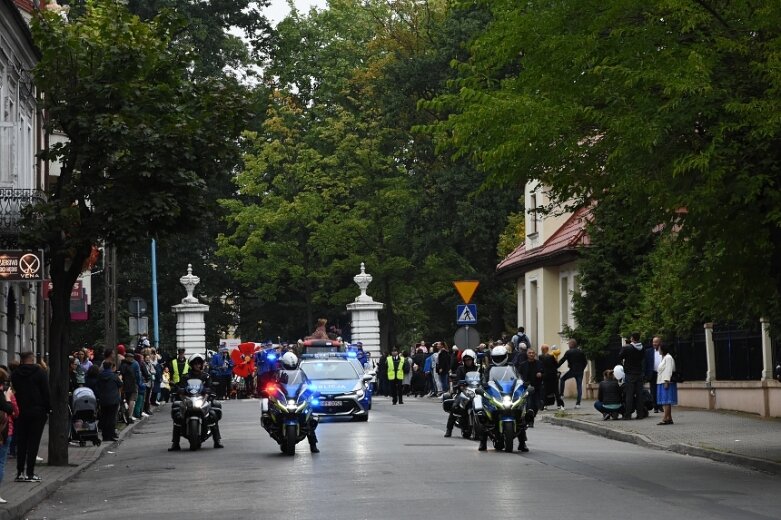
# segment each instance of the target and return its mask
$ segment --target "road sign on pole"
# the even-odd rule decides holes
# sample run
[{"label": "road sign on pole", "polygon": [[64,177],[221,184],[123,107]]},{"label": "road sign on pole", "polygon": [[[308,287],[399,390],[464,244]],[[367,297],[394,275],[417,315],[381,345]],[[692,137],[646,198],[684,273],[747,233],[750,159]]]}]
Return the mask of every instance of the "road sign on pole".
[{"label": "road sign on pole", "polygon": [[465,304],[469,304],[475,292],[479,285],[479,281],[473,281],[466,280],[464,281],[454,281],[453,283],[463,300]]},{"label": "road sign on pole", "polygon": [[478,332],[475,328],[467,326],[463,326],[458,328],[454,336],[454,344],[458,346],[460,350],[477,348],[480,342],[480,337]]},{"label": "road sign on pole", "polygon": [[457,308],[457,321],[456,319],[458,325],[472,325],[477,323],[477,313],[476,304],[469,304],[465,305],[458,305]]}]

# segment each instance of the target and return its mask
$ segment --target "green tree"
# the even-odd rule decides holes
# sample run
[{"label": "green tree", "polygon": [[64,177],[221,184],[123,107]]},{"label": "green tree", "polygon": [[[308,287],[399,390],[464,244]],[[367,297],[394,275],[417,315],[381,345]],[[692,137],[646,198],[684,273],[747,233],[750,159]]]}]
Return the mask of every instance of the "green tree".
[{"label": "green tree", "polygon": [[[412,132],[412,126],[432,120],[432,113],[417,109],[418,100],[446,89],[452,57],[464,54],[463,44],[484,15],[457,16],[446,2],[361,2],[347,0],[331,3],[328,10],[303,16],[296,12],[278,25],[267,65],[268,82],[277,88],[272,111],[262,131],[250,138],[245,172],[240,178],[240,198],[229,202],[231,230],[220,250],[230,258],[243,286],[259,288],[251,304],[257,315],[246,322],[250,328],[263,315],[264,322],[282,310],[282,323],[294,316],[297,324],[286,325],[286,330],[300,330],[321,313],[333,317],[356,294],[351,279],[362,260],[374,277],[371,294],[387,304],[383,318],[385,342],[411,342],[420,336],[446,338],[452,334],[454,308],[458,300],[451,281],[463,278],[481,279],[482,329],[503,331],[502,310],[507,299],[493,278],[498,236],[519,193],[513,190],[475,193],[483,178],[466,160],[455,163],[435,153],[430,137]],[[336,238],[337,252],[323,240]],[[294,304],[298,312],[283,312]],[[280,242],[289,247],[275,249]]]},{"label": "green tree", "polygon": [[227,174],[247,112],[244,90],[227,75],[195,79],[190,72],[195,51],[174,39],[183,22],[168,11],[145,24],[118,2],[94,0],[86,3],[83,12],[69,19],[45,10],[33,20],[32,31],[42,56],[35,72],[36,84],[42,95],[47,130],[61,130],[69,140],[48,150],[44,159],[61,161],[61,173],[44,202],[31,207],[26,230],[30,242],[47,245],[50,273],[54,287],[50,297],[52,312],[49,340],[52,409],[49,443],[50,464],[63,465],[68,463],[68,353],[70,346],[69,291],[80,272],[93,244],[103,241],[129,249],[153,236],[162,236],[210,216],[205,198],[207,184]]},{"label": "green tree", "polygon": [[459,63],[458,91],[440,96],[427,106],[441,111],[443,120],[429,129],[458,157],[471,157],[480,163],[490,182],[503,183],[539,179],[549,186],[559,201],[578,204],[602,201],[617,194],[633,194],[622,209],[627,216],[643,207],[671,240],[684,241],[699,254],[698,271],[678,281],[688,294],[700,288],[697,314],[755,320],[761,314],[781,320],[781,224],[779,179],[781,120],[781,76],[776,65],[781,32],[781,6],[776,3],[663,1],[575,2],[498,0],[489,4],[494,20],[470,46],[470,58]]}]

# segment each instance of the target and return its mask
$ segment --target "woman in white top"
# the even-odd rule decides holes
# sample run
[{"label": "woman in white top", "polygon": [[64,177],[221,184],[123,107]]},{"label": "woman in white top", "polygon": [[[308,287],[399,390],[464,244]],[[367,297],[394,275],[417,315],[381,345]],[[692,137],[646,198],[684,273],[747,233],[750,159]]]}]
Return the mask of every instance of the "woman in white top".
[{"label": "woman in white top", "polygon": [[669,348],[663,344],[659,346],[659,352],[662,357],[658,367],[657,376],[657,404],[663,407],[663,416],[662,421],[657,425],[669,425],[673,424],[671,413],[672,405],[677,405],[678,400],[677,395],[677,383],[672,381],[672,375],[676,368],[674,359],[669,352]]}]

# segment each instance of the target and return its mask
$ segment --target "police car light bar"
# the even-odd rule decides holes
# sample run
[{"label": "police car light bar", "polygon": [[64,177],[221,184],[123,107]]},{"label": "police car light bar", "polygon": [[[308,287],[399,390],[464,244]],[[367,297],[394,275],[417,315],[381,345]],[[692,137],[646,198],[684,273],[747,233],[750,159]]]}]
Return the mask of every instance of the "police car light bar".
[{"label": "police car light bar", "polygon": [[319,353],[314,353],[306,354],[308,353],[301,354],[300,359],[326,359],[331,358],[346,359],[349,357],[356,357],[355,353],[351,352],[323,352]]}]

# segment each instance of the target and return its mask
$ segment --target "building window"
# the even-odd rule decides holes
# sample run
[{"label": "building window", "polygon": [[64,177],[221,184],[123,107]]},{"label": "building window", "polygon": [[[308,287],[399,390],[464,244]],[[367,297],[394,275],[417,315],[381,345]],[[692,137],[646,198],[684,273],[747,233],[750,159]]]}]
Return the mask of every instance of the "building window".
[{"label": "building window", "polygon": [[560,304],[562,331],[566,327],[571,326],[570,321],[570,302],[571,294],[569,286],[569,277],[565,275],[560,278],[560,287],[561,291],[560,298]]},{"label": "building window", "polygon": [[529,235],[536,235],[538,232],[538,215],[536,210],[538,205],[537,198],[537,192],[532,192],[530,198],[530,209],[529,207],[530,224],[529,228],[530,230]]}]

